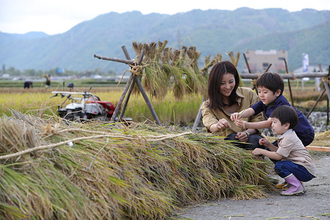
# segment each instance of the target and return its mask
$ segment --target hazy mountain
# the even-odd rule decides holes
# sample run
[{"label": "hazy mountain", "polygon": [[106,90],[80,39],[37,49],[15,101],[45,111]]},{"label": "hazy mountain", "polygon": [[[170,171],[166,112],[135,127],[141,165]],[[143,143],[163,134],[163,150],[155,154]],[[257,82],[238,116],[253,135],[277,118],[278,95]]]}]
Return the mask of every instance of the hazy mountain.
[{"label": "hazy mountain", "polygon": [[[172,15],[157,14],[155,13],[144,15],[136,11],[119,14],[113,12],[101,15],[92,20],[82,22],[65,33],[51,36],[38,32],[27,33],[23,35],[0,33],[0,63],[8,67],[12,66],[19,69],[51,69],[57,67],[73,70],[84,71],[84,70],[100,68],[106,70],[111,69],[121,73],[129,66],[124,64],[95,59],[94,54],[111,57],[125,58],[121,46],[125,45],[133,59],[136,55],[131,47],[133,41],[146,43],[169,40],[168,46],[179,50],[182,45],[189,46],[194,45],[202,53],[201,58],[219,53],[223,54],[224,59],[230,59],[225,54],[231,51],[244,53],[248,49],[257,50],[284,49],[288,51],[288,64],[291,69],[301,66],[301,53],[309,53],[310,63],[328,63],[330,55],[330,43],[329,39],[330,25],[330,11],[320,11],[308,9],[297,12],[291,12],[281,9],[272,9],[256,10],[248,8],[241,8],[233,11],[223,10],[194,10],[189,12]],[[242,56],[239,63],[240,69],[244,64]]]}]

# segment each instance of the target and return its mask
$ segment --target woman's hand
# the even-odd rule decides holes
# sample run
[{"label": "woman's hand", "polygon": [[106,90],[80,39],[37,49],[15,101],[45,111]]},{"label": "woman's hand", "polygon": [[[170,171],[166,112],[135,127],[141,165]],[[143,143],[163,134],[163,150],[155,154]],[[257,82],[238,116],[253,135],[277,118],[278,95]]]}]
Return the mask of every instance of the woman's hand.
[{"label": "woman's hand", "polygon": [[248,142],[248,134],[245,132],[238,132],[235,138],[239,140],[241,142]]},{"label": "woman's hand", "polygon": [[227,120],[223,118],[224,119],[220,119],[217,123],[212,125],[211,128],[211,132],[215,132],[222,131],[229,127],[231,127],[231,125]]}]

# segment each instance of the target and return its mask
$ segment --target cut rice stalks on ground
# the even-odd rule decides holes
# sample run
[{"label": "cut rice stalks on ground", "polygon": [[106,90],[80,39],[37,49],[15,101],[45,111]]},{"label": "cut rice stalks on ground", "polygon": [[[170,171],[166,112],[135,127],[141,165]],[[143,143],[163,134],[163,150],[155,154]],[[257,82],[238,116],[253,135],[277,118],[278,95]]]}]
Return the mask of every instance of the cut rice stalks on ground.
[{"label": "cut rice stalks on ground", "polygon": [[[267,196],[266,191],[273,188],[266,171],[269,164],[263,160],[252,156],[250,152],[235,147],[214,135],[171,132],[163,128],[144,124],[133,124],[127,127],[116,124],[89,123],[85,124],[63,123],[62,119],[55,117],[44,118],[13,112],[11,117],[3,116],[0,120],[0,157],[0,213],[1,219],[164,219],[170,217],[182,207],[208,200],[217,200],[223,198],[246,199],[261,198]],[[18,152],[24,152],[19,155],[7,157]]]}]

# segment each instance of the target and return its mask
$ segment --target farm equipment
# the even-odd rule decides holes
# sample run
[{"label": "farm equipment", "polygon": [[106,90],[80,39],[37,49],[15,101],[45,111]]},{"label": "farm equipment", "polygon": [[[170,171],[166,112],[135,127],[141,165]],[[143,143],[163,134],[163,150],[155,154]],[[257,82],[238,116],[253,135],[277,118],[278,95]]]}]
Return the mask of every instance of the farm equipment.
[{"label": "farm equipment", "polygon": [[[90,120],[98,120],[105,121],[110,120],[115,108],[111,102],[107,101],[101,101],[99,97],[89,92],[82,92],[56,91],[51,91],[54,95],[50,98],[60,96],[61,98],[65,98],[64,102],[59,106],[57,110],[60,117],[70,121],[76,121],[80,122]],[[71,103],[64,106],[67,101],[71,101]]]}]

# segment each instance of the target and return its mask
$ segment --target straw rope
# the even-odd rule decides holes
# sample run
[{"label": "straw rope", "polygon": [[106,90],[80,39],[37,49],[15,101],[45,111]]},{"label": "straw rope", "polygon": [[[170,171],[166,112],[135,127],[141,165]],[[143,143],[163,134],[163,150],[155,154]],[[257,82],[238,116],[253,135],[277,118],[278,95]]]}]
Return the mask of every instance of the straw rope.
[{"label": "straw rope", "polygon": [[123,73],[122,76],[117,85],[119,85],[121,82],[124,76],[127,71],[131,72],[134,76],[136,75],[138,76],[143,74],[141,74],[143,70],[143,67],[144,69],[147,65],[148,67],[148,64],[144,65],[135,65],[137,64],[131,65],[130,63],[129,67],[130,65],[130,69],[126,69]]},{"label": "straw rope", "polygon": [[[72,142],[89,139],[101,138],[105,137],[118,138],[122,138],[132,140],[139,140],[141,139],[132,136],[117,134],[103,134],[101,135],[97,135],[86,137],[81,137],[68,140],[53,144],[41,146],[36,146],[38,147],[31,148],[18,152],[11,154],[0,156],[0,160],[20,156],[27,153],[33,152],[39,150],[49,149],[52,148]],[[145,139],[149,142],[160,141],[186,135],[189,134],[193,134],[193,132],[189,131],[190,132],[186,132],[178,134],[173,134],[157,136],[151,136],[151,139]]]},{"label": "straw rope", "polygon": [[[257,81],[257,79],[252,79],[251,82],[252,86],[255,86]],[[254,73],[258,76],[256,77],[259,78],[259,74],[258,73]]]},{"label": "straw rope", "polygon": [[328,77],[323,77],[321,78],[322,82],[325,82],[329,84],[329,82],[330,82]]}]

